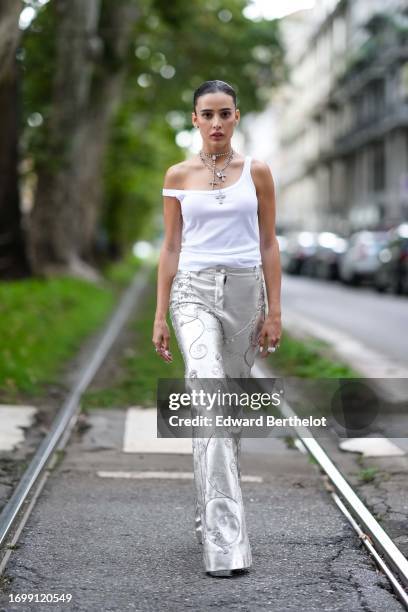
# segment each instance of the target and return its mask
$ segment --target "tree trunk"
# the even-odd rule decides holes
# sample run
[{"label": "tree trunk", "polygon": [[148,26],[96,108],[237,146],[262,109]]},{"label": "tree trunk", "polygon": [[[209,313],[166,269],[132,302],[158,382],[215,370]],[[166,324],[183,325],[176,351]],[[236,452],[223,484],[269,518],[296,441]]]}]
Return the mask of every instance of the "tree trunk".
[{"label": "tree trunk", "polygon": [[81,139],[81,127],[88,105],[95,57],[99,50],[96,34],[100,8],[100,0],[54,0],[54,5],[57,12],[57,51],[56,72],[53,87],[52,109],[48,129],[48,147],[49,159],[38,167],[38,180],[34,206],[30,215],[29,232],[30,260],[36,274],[46,276],[62,273],[75,275],[94,280],[99,278],[98,273],[79,259],[80,245],[78,232],[81,222],[79,215],[79,195],[77,191],[78,157],[78,146]]},{"label": "tree trunk", "polygon": [[111,121],[120,102],[126,75],[127,61],[126,61],[134,25],[139,15],[139,11],[135,0],[121,0],[113,3],[108,0],[103,5],[99,34],[103,42],[103,47],[109,54],[109,61],[106,56],[100,66],[93,84],[88,114],[82,125],[82,132],[78,144],[78,161],[77,192],[79,196],[80,213],[78,217],[81,221],[79,226],[81,247],[81,254],[88,259],[92,259],[98,220],[102,205],[103,193],[102,177],[104,157],[108,144]]},{"label": "tree trunk", "polygon": [[5,279],[21,278],[30,274],[25,251],[25,244],[22,226],[22,217],[20,207],[18,167],[19,104],[18,77],[18,68],[15,56],[16,49],[20,38],[20,31],[18,27],[18,18],[22,7],[21,3],[13,0],[4,0],[0,5],[0,162],[0,278]]},{"label": "tree trunk", "polygon": [[21,33],[18,26],[20,14],[23,6],[21,0],[1,0],[0,5],[0,82],[7,78],[10,70],[14,63],[15,53],[20,37]]},{"label": "tree trunk", "polygon": [[[135,0],[105,0],[97,39],[96,34],[97,18],[100,12],[99,0],[90,0],[85,3],[81,0],[55,0],[60,11],[60,25],[58,45],[58,68],[54,86],[53,114],[50,129],[50,151],[55,163],[42,167],[39,173],[37,193],[31,221],[31,259],[37,273],[45,275],[66,272],[96,279],[100,276],[83,258],[92,259],[92,249],[102,197],[102,176],[103,162],[108,140],[110,121],[120,101],[132,29],[138,14]],[[82,42],[93,33],[94,46],[93,60],[98,59],[97,65],[89,59],[89,47]],[[73,43],[67,46],[66,39],[73,36]]]}]

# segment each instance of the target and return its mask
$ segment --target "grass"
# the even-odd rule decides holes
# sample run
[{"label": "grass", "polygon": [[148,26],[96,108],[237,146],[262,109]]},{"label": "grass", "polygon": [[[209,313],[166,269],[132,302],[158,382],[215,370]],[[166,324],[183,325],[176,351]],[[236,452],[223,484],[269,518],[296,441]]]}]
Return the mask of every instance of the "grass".
[{"label": "grass", "polygon": [[32,278],[0,283],[0,379],[1,401],[13,403],[22,395],[41,396],[44,392],[44,386],[57,380],[61,376],[63,365],[76,354],[85,338],[100,327],[112,310],[125,280],[135,273],[140,264],[138,259],[129,257],[125,262],[111,266],[106,271],[105,281],[101,287],[87,281],[68,276],[49,279]]},{"label": "grass", "polygon": [[360,480],[366,483],[368,483],[374,481],[377,474],[378,474],[379,470],[378,468],[374,467],[368,467],[366,468],[361,470],[357,475]]},{"label": "grass", "polygon": [[279,349],[273,355],[270,362],[272,368],[282,375],[305,378],[357,378],[362,375],[347,365],[329,356],[330,348],[328,344],[318,339],[310,339],[306,341],[295,339],[285,328],[282,334],[282,338]]},{"label": "grass", "polygon": [[139,310],[139,315],[132,324],[132,329],[135,333],[136,339],[132,354],[122,358],[122,377],[112,385],[100,390],[89,391],[84,394],[82,400],[82,409],[86,411],[90,408],[116,407],[127,407],[131,405],[156,406],[157,382],[159,378],[184,378],[184,363],[175,338],[174,332],[169,321],[171,337],[170,347],[174,360],[170,363],[165,362],[155,353],[152,341],[152,335],[154,315],[156,306],[156,271],[153,272],[149,283],[150,287]]},{"label": "grass", "polygon": [[[145,296],[144,302],[139,309],[139,313],[132,325],[136,338],[130,355],[122,358],[121,365],[122,377],[105,388],[86,392],[82,399],[82,409],[86,411],[93,408],[114,407],[127,407],[132,405],[155,406],[157,395],[157,381],[161,378],[184,378],[184,363],[178,348],[174,332],[169,321],[171,337],[170,346],[173,357],[173,363],[166,363],[156,355],[151,341],[156,300],[156,271],[153,272],[149,285],[150,289]],[[314,378],[356,377],[360,375],[345,364],[333,360],[321,353],[327,350],[328,344],[318,340],[298,341],[285,330],[280,348],[270,359],[271,367],[278,371],[280,375]]]},{"label": "grass", "polygon": [[141,266],[142,261],[130,253],[119,262],[110,263],[105,266],[102,271],[104,276],[112,285],[115,289],[122,289],[127,287],[133,278],[137,269]]},{"label": "grass", "polygon": [[[52,279],[29,279],[0,283],[0,386],[1,390],[0,401],[13,403],[23,395],[40,396],[45,392],[44,386],[58,381],[68,360],[74,356],[85,339],[102,325],[114,307],[121,292],[129,283],[142,262],[131,255],[120,262],[106,266],[103,272],[105,281],[101,286],[71,277],[63,277]],[[169,364],[161,360],[155,352],[151,341],[156,294],[156,269],[150,281],[151,290],[146,293],[145,300],[133,325],[136,341],[121,363],[122,369],[121,379],[101,390],[89,391],[83,396],[83,407],[102,406],[155,405],[157,380],[161,378],[183,378],[184,366],[170,322],[173,362]],[[285,329],[280,348],[269,360],[272,368],[280,375],[314,378],[359,377],[359,373],[330,357],[327,344],[318,340],[299,341],[294,338]]]}]

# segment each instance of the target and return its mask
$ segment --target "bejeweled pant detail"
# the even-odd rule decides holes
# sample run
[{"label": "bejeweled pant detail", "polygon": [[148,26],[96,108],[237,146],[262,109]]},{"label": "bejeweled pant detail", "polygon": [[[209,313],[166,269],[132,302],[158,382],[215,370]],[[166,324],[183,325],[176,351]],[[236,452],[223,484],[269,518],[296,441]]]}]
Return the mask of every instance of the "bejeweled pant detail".
[{"label": "bejeweled pant detail", "polygon": [[[170,296],[169,310],[172,323],[185,364],[186,388],[194,388],[195,379],[248,378],[253,365],[258,347],[258,336],[265,318],[265,294],[262,267],[232,268],[225,266],[216,266],[198,271],[178,271],[173,281]],[[251,549],[247,533],[240,478],[240,433],[227,437],[196,438],[193,431],[192,448],[196,501],[195,528],[198,540],[203,544],[203,560],[206,571],[246,568],[252,564]],[[205,405],[194,409],[194,416],[205,413]],[[202,388],[197,379],[197,389]]]}]

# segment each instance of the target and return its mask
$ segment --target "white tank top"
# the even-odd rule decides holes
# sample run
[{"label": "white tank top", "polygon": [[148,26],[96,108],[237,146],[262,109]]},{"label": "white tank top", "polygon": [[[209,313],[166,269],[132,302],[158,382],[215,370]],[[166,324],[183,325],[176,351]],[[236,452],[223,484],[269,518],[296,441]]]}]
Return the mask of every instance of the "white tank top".
[{"label": "white tank top", "polygon": [[[195,271],[215,265],[223,265],[233,267],[249,267],[261,264],[261,257],[259,245],[258,202],[255,186],[250,172],[251,157],[246,155],[241,176],[235,183],[224,188],[211,190],[202,190],[162,189],[163,195],[177,197],[180,202],[183,221],[181,247],[178,270]],[[215,198],[221,192],[226,197],[220,201]]]}]

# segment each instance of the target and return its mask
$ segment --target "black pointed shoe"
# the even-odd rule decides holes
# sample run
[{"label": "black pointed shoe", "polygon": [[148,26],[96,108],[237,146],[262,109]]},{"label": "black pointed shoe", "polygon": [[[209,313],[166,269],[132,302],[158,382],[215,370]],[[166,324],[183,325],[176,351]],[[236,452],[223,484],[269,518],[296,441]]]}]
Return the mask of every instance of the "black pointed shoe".
[{"label": "black pointed shoe", "polygon": [[244,575],[249,573],[249,568],[240,568],[238,569],[233,569],[232,571],[234,575]]}]

